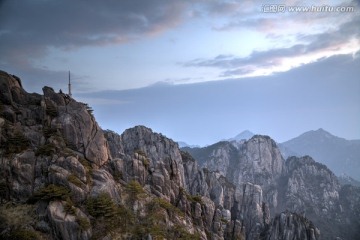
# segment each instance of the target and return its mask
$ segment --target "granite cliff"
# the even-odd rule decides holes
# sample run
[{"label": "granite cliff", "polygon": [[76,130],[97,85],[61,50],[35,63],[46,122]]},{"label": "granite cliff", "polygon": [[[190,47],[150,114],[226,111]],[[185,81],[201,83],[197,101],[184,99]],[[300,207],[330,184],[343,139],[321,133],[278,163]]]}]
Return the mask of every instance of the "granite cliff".
[{"label": "granite cliff", "polygon": [[[48,87],[43,87],[43,95],[27,93],[22,87],[20,79],[5,72],[0,73],[0,239],[313,239],[319,239],[319,230],[298,208],[312,201],[311,193],[293,204],[292,197],[303,184],[298,176],[310,170],[284,161],[276,148],[276,144],[268,137],[256,136],[243,144],[231,145],[224,143],[225,148],[214,153],[221,169],[215,169],[216,163],[212,156],[206,156],[201,164],[208,163],[204,169],[189,152],[180,150],[177,143],[143,126],[137,126],[119,134],[101,129],[92,115],[92,109],[86,104],[78,102],[66,94],[58,93]],[[350,207],[343,207],[343,213],[340,217],[347,216],[349,222],[357,221],[358,212],[352,213],[352,209],[358,206],[358,195],[340,194],[355,191],[354,189],[340,189],[336,185],[326,184],[322,187],[328,191],[324,195],[329,202],[320,205],[330,213],[344,202]],[[288,182],[279,188],[277,183],[286,175]],[[324,178],[331,178],[325,171]],[[285,195],[290,199],[278,197]],[[335,190],[340,192],[337,196]]]},{"label": "granite cliff", "polygon": [[[290,157],[284,160],[275,142],[267,136],[256,135],[247,141],[220,142],[204,148],[182,148],[198,159],[201,166],[205,167],[210,171],[216,171],[227,177],[227,179],[239,189],[246,185],[252,184],[256,187],[259,198],[265,207],[273,218],[272,223],[266,225],[260,221],[246,221],[246,236],[255,237],[248,231],[256,226],[268,233],[267,239],[277,239],[268,236],[276,236],[281,240],[290,233],[278,233],[279,229],[286,230],[277,226],[280,222],[286,223],[293,230],[301,225],[303,229],[313,226],[317,226],[306,235],[318,238],[321,232],[321,239],[355,239],[360,234],[359,230],[360,216],[356,207],[360,201],[358,197],[359,188],[347,185],[341,186],[337,178],[332,171],[322,164],[317,162],[308,156],[302,157]],[[252,212],[251,216],[258,215],[258,219],[266,215],[260,208],[261,204],[257,205],[257,214]],[[289,223],[296,220],[306,219],[302,224]],[[350,193],[350,187],[354,192]],[[302,234],[306,230],[301,230]],[[312,223],[308,224],[309,219]]]}]

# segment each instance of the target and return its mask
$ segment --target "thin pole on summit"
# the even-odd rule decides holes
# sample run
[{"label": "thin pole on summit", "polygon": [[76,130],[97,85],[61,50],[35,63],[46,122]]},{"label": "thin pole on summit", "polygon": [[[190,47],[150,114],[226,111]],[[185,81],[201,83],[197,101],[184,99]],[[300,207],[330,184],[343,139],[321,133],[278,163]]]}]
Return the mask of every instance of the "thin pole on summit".
[{"label": "thin pole on summit", "polygon": [[71,98],[72,97],[71,88],[71,83],[70,74],[70,70],[69,72],[69,77],[68,90],[68,94]]}]

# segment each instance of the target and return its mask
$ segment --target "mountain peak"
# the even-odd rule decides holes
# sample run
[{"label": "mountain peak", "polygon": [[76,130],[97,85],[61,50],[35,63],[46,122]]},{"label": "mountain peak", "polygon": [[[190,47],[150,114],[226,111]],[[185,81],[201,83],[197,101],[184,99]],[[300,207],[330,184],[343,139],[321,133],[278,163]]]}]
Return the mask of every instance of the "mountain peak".
[{"label": "mountain peak", "polygon": [[[336,136],[321,128],[306,132],[297,137],[285,142],[281,144],[281,149],[295,153],[294,155],[300,156],[309,155],[315,159],[315,160],[325,164],[334,172],[339,175],[343,173],[347,174],[355,179],[359,180],[359,176],[360,170],[358,162],[360,154],[359,147],[360,142],[352,141]],[[288,155],[284,151],[283,154]]]},{"label": "mountain peak", "polygon": [[332,135],[331,133],[327,131],[322,128],[320,128],[314,131],[314,132],[323,134],[327,134]]},{"label": "mountain peak", "polygon": [[243,140],[248,140],[254,136],[255,134],[252,132],[248,130],[245,130],[243,131],[234,137],[228,140],[234,140],[238,141]]}]

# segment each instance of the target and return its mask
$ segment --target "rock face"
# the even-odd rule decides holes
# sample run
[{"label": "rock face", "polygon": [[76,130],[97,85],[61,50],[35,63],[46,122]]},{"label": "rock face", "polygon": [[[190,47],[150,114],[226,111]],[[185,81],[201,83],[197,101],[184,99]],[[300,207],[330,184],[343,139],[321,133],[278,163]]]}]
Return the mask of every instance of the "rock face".
[{"label": "rock face", "polygon": [[[319,239],[319,230],[303,215],[312,217],[306,207],[313,206],[312,211],[325,219],[334,217],[334,221],[353,222],[359,223],[359,213],[353,210],[359,207],[359,195],[348,194],[359,190],[340,188],[334,175],[324,166],[318,164],[309,158],[304,159],[292,158],[284,162],[274,141],[264,136],[255,136],[246,142],[222,142],[204,149],[199,149],[193,154],[180,150],[177,143],[143,126],[136,126],[120,134],[110,131],[103,131],[95,121],[90,107],[48,87],[43,88],[43,95],[26,93],[19,78],[0,71],[0,238],[15,239],[29,237],[33,239],[242,239]],[[347,230],[350,225],[345,223],[340,227],[350,234],[337,235],[346,239],[356,233]],[[289,209],[294,212],[302,211],[305,206],[305,212],[301,215],[282,211]],[[20,208],[24,218],[17,218],[14,214]]]},{"label": "rock face", "polygon": [[308,156],[302,158],[292,157],[286,160],[287,172],[287,185],[285,190],[286,206],[289,209],[293,211],[299,212],[303,211],[311,213],[315,216],[327,215],[325,214],[339,210],[339,194],[340,186],[335,175],[324,165],[316,162]]},{"label": "rock face", "polygon": [[226,235],[238,237],[242,234],[236,217],[232,217],[231,210],[236,200],[235,187],[219,174],[202,170],[192,158],[179,150],[177,143],[143,126],[138,126],[127,130],[121,135],[100,129],[91,113],[91,108],[62,93],[57,93],[49,87],[43,87],[44,95],[30,94],[23,90],[19,78],[0,71],[1,94],[0,99],[0,151],[1,157],[0,200],[1,204],[14,204],[14,209],[32,204],[36,211],[29,216],[30,221],[11,223],[12,216],[1,214],[0,235],[7,238],[19,238],[16,234],[31,235],[35,240],[44,237],[48,239],[111,239],[111,234],[138,239],[160,238],[173,239],[181,238],[202,239],[223,239]]},{"label": "rock face", "polygon": [[279,239],[288,240],[318,240],[320,235],[319,230],[314,226],[312,222],[308,221],[307,219],[295,213],[286,212],[280,214],[276,216],[270,227],[263,235],[263,239],[270,240],[275,240]]},{"label": "rock face", "polygon": [[[291,157],[284,161],[276,144],[270,137],[257,135],[247,141],[231,142],[222,142],[203,148],[183,148],[202,163],[202,166],[212,171],[217,171],[227,177],[229,181],[235,185],[238,193],[243,191],[243,195],[237,193],[237,201],[247,195],[243,207],[238,207],[239,220],[243,219],[244,232],[247,239],[256,239],[268,229],[274,229],[274,221],[278,221],[276,216],[271,224],[270,218],[286,211],[290,211],[300,216],[305,216],[313,222],[321,231],[322,239],[332,239],[336,237],[343,239],[353,239],[357,233],[358,219],[356,214],[348,212],[344,214],[345,205],[356,211],[355,207],[356,197],[351,197],[353,204],[345,204],[341,202],[349,195],[356,195],[356,191],[352,194],[339,184],[337,177],[324,165],[316,162],[310,156],[300,157]],[[291,231],[302,231],[306,228],[297,229],[297,222],[292,222]],[[284,232],[275,236],[299,236]],[[314,239],[320,239],[316,232]],[[288,225],[292,221],[285,221]]]}]

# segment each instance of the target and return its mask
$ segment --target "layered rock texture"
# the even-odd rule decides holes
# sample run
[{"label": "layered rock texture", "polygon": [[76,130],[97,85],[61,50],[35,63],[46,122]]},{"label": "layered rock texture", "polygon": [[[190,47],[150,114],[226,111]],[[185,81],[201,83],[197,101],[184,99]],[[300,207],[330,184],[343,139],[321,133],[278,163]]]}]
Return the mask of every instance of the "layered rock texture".
[{"label": "layered rock texture", "polygon": [[253,200],[246,203],[244,208],[240,211],[244,220],[245,236],[249,239],[333,239],[356,239],[360,234],[359,226],[360,216],[357,209],[360,201],[358,197],[359,188],[354,186],[340,186],[337,177],[324,165],[317,162],[308,156],[302,157],[290,157],[284,160],[275,142],[270,137],[256,135],[247,141],[222,142],[203,148],[183,148],[182,150],[189,152],[201,165],[211,171],[218,172],[227,178],[230,182],[236,186],[237,192],[241,192],[246,196],[256,196]]},{"label": "layered rock texture", "polygon": [[207,149],[197,149],[197,153],[181,151],[175,142],[143,126],[138,126],[127,130],[120,135],[111,131],[103,131],[95,121],[90,107],[48,87],[43,88],[43,95],[27,93],[22,87],[20,79],[5,72],[0,73],[0,239],[313,239],[319,239],[324,233],[311,220],[309,211],[326,219],[334,216],[334,222],[342,221],[338,228],[348,230],[351,225],[356,232],[359,221],[359,202],[360,192],[357,188],[348,186],[340,188],[335,176],[325,167],[310,159],[291,158],[285,162],[275,144],[269,137],[257,136],[237,144],[223,142]]}]

